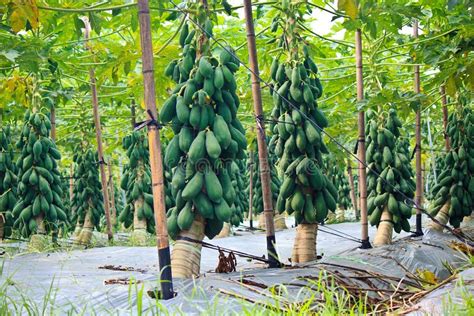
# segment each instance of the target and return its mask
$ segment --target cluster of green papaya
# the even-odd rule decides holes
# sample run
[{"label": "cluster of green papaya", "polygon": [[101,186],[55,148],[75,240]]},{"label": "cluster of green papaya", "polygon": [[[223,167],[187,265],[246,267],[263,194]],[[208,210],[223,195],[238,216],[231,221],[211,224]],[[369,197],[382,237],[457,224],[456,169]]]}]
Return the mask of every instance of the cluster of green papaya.
[{"label": "cluster of green papaya", "polygon": [[[165,194],[165,205],[167,210],[175,206],[175,202],[171,188],[171,184],[173,175],[173,171],[168,165],[164,165],[164,172]],[[168,147],[168,141],[169,140],[165,139],[162,142],[162,149],[163,157],[166,150],[167,145]]]},{"label": "cluster of green papaya", "polygon": [[115,181],[114,182],[114,200],[116,212],[116,214],[117,218],[122,211],[123,211],[124,207],[124,201],[122,197],[122,191],[119,187]]},{"label": "cluster of green papaya", "polygon": [[[426,178],[428,190],[426,193],[426,198],[431,201],[436,197],[432,194],[434,193],[432,189],[437,185],[438,181],[438,176],[440,175],[444,168],[444,154],[442,155],[436,155],[434,161],[434,167],[432,164],[431,167],[430,171],[427,175]],[[436,178],[435,176],[436,173]]]},{"label": "cluster of green papaya", "polygon": [[[254,141],[251,146],[255,149],[249,154],[253,155],[253,193],[252,202],[254,216],[255,215],[261,214],[263,211],[263,195],[262,190],[260,170],[258,154],[258,149]],[[281,182],[279,178],[274,164],[269,163],[271,183],[272,200],[274,204],[277,201],[281,184]],[[272,155],[269,147],[269,161],[272,161],[271,157]]]},{"label": "cluster of green papaya", "polygon": [[249,198],[248,193],[248,179],[245,173],[247,162],[246,164],[247,159],[239,159],[234,162],[232,182],[235,188],[236,192],[236,198],[234,202],[235,210],[231,219],[231,223],[235,226],[239,226],[241,222],[243,222],[246,210],[248,209]]},{"label": "cluster of green papaya", "polygon": [[282,182],[276,204],[276,209],[279,213],[286,211],[290,214],[294,212],[297,223],[315,223],[322,222],[327,216],[329,211],[336,210],[337,191],[332,182],[321,172],[323,164],[322,153],[327,155],[328,151],[322,139],[320,130],[328,126],[328,122],[323,112],[319,109],[316,101],[322,94],[322,87],[317,75],[318,71],[317,67],[310,57],[306,46],[303,47],[304,59],[300,61],[295,60],[281,64],[276,57],[273,61],[271,67],[271,76],[273,80],[273,95],[274,107],[272,113],[273,122],[270,127],[273,132],[269,147],[275,146],[275,154],[279,157],[278,168]]},{"label": "cluster of green papaya", "polygon": [[[211,239],[221,231],[224,222],[231,222],[236,194],[232,181],[232,160],[245,158],[246,141],[245,130],[236,116],[240,102],[236,92],[235,73],[239,66],[239,62],[231,52],[231,48],[210,50],[205,34],[201,34],[200,30],[190,30],[186,23],[180,37],[180,43],[183,48],[182,58],[172,61],[164,72],[173,79],[177,84],[172,93],[161,108],[160,121],[165,124],[170,122],[175,135],[167,146],[164,159],[166,166],[173,170],[171,188],[176,206],[168,210],[168,230],[173,239],[180,231],[190,229],[196,214],[200,214],[206,221],[205,233]],[[212,33],[212,23],[207,17],[202,24],[207,33]],[[201,52],[197,57],[196,52],[198,45]]]},{"label": "cluster of green papaya", "polygon": [[337,177],[336,182],[335,182],[338,189],[338,194],[339,198],[337,202],[337,203],[339,207],[340,208],[344,210],[350,209],[352,207],[352,203],[350,197],[350,189],[349,182],[344,172],[339,169],[338,170]]},{"label": "cluster of green papaya", "polygon": [[57,160],[61,159],[60,153],[49,136],[51,125],[49,117],[41,112],[32,113],[28,110],[25,114],[24,123],[20,137],[16,145],[21,153],[16,165],[18,172],[18,200],[12,213],[15,219],[14,228],[18,229],[23,237],[27,237],[38,232],[43,233],[57,231],[59,222],[66,222],[67,218],[62,200],[62,190],[61,175],[58,169]]},{"label": "cluster of green papaya", "polygon": [[100,230],[101,218],[105,214],[103,196],[101,193],[102,187],[99,176],[98,154],[90,149],[90,148],[83,151],[79,148],[76,148],[73,160],[75,164],[74,173],[74,182],[72,208],[74,211],[72,219],[73,222],[83,224],[88,220],[98,230]]},{"label": "cluster of green papaya", "polygon": [[350,198],[350,188],[349,183],[341,163],[337,161],[336,157],[332,155],[326,155],[323,160],[326,167],[327,172],[329,180],[334,184],[338,191],[338,199],[337,204],[339,208],[344,210],[349,209],[352,205]]},{"label": "cluster of green papaya", "polygon": [[246,208],[246,203],[248,203],[248,198],[245,193],[245,190],[243,178],[245,177],[245,168],[240,168],[238,162],[242,162],[242,158],[231,162],[230,170],[231,184],[234,189],[235,193],[235,197],[234,202],[231,206],[232,214],[229,222],[234,226],[239,226],[244,219],[244,211]]},{"label": "cluster of green papaya", "polygon": [[438,176],[438,184],[433,187],[431,193],[434,198],[432,203],[430,212],[434,217],[445,203],[450,202],[449,213],[449,223],[454,227],[459,227],[462,221],[464,216],[470,216],[474,208],[474,115],[471,109],[467,105],[457,112],[452,112],[449,117],[447,131],[451,144],[451,148],[444,158],[444,165],[442,171]]},{"label": "cluster of green papaya", "polygon": [[366,156],[368,167],[367,181],[368,199],[368,212],[370,224],[378,227],[383,212],[386,206],[392,217],[394,230],[398,233],[402,230],[410,232],[410,225],[408,221],[412,214],[412,207],[408,205],[407,196],[410,200],[414,197],[415,185],[413,178],[413,171],[410,165],[410,159],[409,144],[400,139],[400,129],[402,125],[395,110],[392,108],[387,112],[377,113],[373,111],[366,111],[368,124],[366,128],[367,142],[367,149]]},{"label": "cluster of green papaya", "polygon": [[61,186],[63,194],[62,197],[65,212],[67,217],[67,221],[61,224],[60,225],[60,230],[64,233],[66,233],[73,230],[75,228],[74,227],[70,225],[73,212],[72,211],[71,207],[70,188],[70,176],[71,176],[67,171],[63,170],[61,173]]},{"label": "cluster of green papaya", "polygon": [[3,236],[10,237],[13,223],[13,218],[12,211],[14,208],[17,201],[17,183],[16,166],[14,162],[14,154],[11,145],[11,131],[9,126],[1,129],[0,134],[0,216],[3,216],[4,226]]},{"label": "cluster of green papaya", "polygon": [[123,139],[123,147],[126,151],[129,161],[129,165],[125,166],[121,182],[121,187],[126,193],[126,205],[118,218],[119,222],[123,223],[127,229],[134,223],[134,216],[136,215],[137,219],[141,221],[146,220],[147,231],[152,235],[155,231],[155,226],[152,189],[151,180],[151,173],[149,159],[148,139],[143,131],[135,131]]}]

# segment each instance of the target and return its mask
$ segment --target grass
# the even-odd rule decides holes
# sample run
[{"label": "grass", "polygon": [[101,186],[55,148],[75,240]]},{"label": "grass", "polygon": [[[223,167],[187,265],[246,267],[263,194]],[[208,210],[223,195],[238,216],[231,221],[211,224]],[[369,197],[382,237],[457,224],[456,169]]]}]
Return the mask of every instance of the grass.
[{"label": "grass", "polygon": [[[249,302],[243,299],[236,299],[226,295],[218,294],[213,297],[209,297],[211,291],[203,288],[196,283],[187,297],[179,298],[189,308],[202,315],[286,315],[291,316],[316,314],[321,315],[365,315],[370,314],[372,306],[368,306],[367,296],[355,297],[336,283],[321,270],[318,279],[311,281],[310,286],[301,288],[295,296],[287,286],[276,286],[266,291],[267,295],[254,302]],[[127,305],[122,308],[112,310],[100,307],[87,305],[79,307],[71,304],[60,306],[57,301],[60,294],[60,289],[55,287],[53,279],[42,300],[38,302],[28,295],[28,291],[22,290],[21,286],[16,284],[13,277],[3,277],[3,264],[0,271],[3,281],[0,287],[0,315],[17,315],[21,314],[36,315],[104,315],[132,314],[137,315],[185,315],[186,311],[181,309],[177,304],[150,298],[146,292],[146,285],[132,280],[128,287]],[[455,300],[452,295],[445,296],[442,305],[443,314],[456,315],[472,315],[474,311],[474,298],[462,279],[458,279],[451,293],[458,293]],[[102,300],[106,302],[107,296]],[[193,306],[193,301],[198,303]]]},{"label": "grass", "polygon": [[[365,298],[355,298],[346,291],[342,289],[324,273],[320,273],[319,279],[313,281],[310,288],[302,288],[294,298],[295,303],[289,303],[291,295],[287,287],[281,286],[270,289],[264,299],[254,304],[243,299],[235,299],[223,294],[218,294],[213,297],[208,297],[211,291],[195,284],[187,297],[180,298],[184,305],[203,315],[221,315],[225,314],[244,315],[308,315],[316,312],[321,315],[366,315],[367,305]],[[21,314],[36,315],[116,315],[120,314],[149,315],[186,315],[184,310],[172,303],[150,298],[145,291],[146,286],[142,283],[138,283],[132,279],[128,287],[127,307],[112,310],[101,307],[87,305],[79,307],[69,304],[61,306],[57,301],[61,294],[60,289],[54,286],[55,280],[53,279],[42,300],[38,302],[29,296],[29,292],[22,289],[20,285],[16,284],[13,277],[3,277],[3,265],[0,274],[4,280],[0,288],[0,315],[17,315]],[[102,302],[106,303],[107,298],[105,295]],[[166,305],[174,307],[169,309]],[[193,306],[193,302],[198,302]]]},{"label": "grass", "polygon": [[[442,305],[442,315],[474,315],[474,295],[465,284],[461,276],[457,281],[455,287],[450,291],[448,293],[447,297],[443,298]],[[455,299],[451,293],[456,293]]]},{"label": "grass", "polygon": [[[321,271],[317,279],[310,281],[310,286],[303,287],[298,290],[297,294],[288,287],[279,285],[265,291],[265,296],[259,295],[259,299],[255,302],[249,302],[245,300],[218,293],[217,289],[205,289],[196,282],[185,298],[179,296],[178,300],[198,314],[207,315],[307,315],[311,314],[326,315],[366,315],[373,312],[366,296],[355,296],[339,285],[335,283],[333,279]],[[41,300],[35,299],[24,285],[16,283],[14,275],[5,276],[3,263],[0,267],[0,315],[17,315],[21,314],[36,315],[116,315],[120,314],[149,315],[185,315],[189,310],[182,310],[176,302],[167,302],[150,298],[146,291],[150,283],[140,283],[132,279],[128,287],[128,295],[123,300],[123,307],[119,309],[109,309],[89,303],[82,305],[81,301],[73,302],[79,306],[68,303],[60,303],[61,289],[55,286],[55,281],[53,277],[50,285],[44,291],[44,295]],[[474,315],[474,298],[466,283],[459,277],[453,287],[438,300],[443,314],[450,315]],[[467,264],[457,270],[452,269],[454,274],[462,270],[474,268],[474,257],[459,252],[461,256]],[[67,250],[74,249],[69,247],[52,248],[47,251]],[[102,300],[106,305],[108,299],[118,299],[104,295]],[[127,241],[115,242],[115,245],[127,246]],[[154,236],[150,236],[151,246],[155,243]],[[154,286],[159,287],[158,283]]]}]

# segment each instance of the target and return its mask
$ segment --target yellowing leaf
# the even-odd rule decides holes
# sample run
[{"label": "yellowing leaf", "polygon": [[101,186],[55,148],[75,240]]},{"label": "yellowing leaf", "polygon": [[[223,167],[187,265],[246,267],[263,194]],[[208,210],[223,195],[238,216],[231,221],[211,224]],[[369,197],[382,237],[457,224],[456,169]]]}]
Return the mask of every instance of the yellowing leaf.
[{"label": "yellowing leaf", "polygon": [[417,275],[423,280],[427,282],[425,283],[433,284],[433,285],[438,283],[438,280],[435,274],[431,271],[424,269],[417,269]]},{"label": "yellowing leaf", "polygon": [[358,12],[358,8],[356,0],[338,0],[338,10],[345,12],[352,20],[356,19]]},{"label": "yellowing leaf", "polygon": [[32,29],[36,29],[39,25],[39,11],[36,4],[36,0],[12,0],[13,6],[13,10],[10,16],[10,21],[12,29],[15,33],[17,33],[25,28],[28,21]]},{"label": "yellowing leaf", "polygon": [[17,33],[25,28],[26,24],[26,20],[22,14],[17,10],[16,10],[11,14],[10,19],[11,25],[13,32]]},{"label": "yellowing leaf", "polygon": [[446,84],[446,92],[449,96],[454,97],[455,97],[456,91],[456,84],[454,76],[450,76],[447,81]]}]

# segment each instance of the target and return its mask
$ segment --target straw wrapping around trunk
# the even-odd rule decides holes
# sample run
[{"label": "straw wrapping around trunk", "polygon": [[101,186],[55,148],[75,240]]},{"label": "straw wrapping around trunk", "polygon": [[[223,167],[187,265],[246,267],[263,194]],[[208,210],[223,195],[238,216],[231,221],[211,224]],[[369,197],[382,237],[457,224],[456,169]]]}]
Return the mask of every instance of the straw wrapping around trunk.
[{"label": "straw wrapping around trunk", "polygon": [[[200,271],[201,252],[202,246],[201,244],[185,240],[178,239],[174,245],[171,257],[171,264],[173,277],[180,278],[191,278],[199,275]],[[178,237],[185,237],[196,240],[201,241],[204,239],[204,231],[205,225],[204,220],[201,216],[197,215],[189,230],[184,230],[179,233]]]},{"label": "straw wrapping around trunk", "polygon": [[393,228],[392,216],[390,212],[388,210],[388,206],[385,206],[385,207],[381,216],[380,222],[378,226],[376,234],[374,240],[374,246],[381,246],[391,244],[392,240]]},{"label": "straw wrapping around trunk", "polygon": [[217,238],[222,238],[229,237],[231,229],[231,227],[229,223],[224,223],[223,227],[221,231],[218,236],[214,237]]},{"label": "straw wrapping around trunk", "polygon": [[[448,200],[440,209],[435,217],[435,219],[439,222],[444,225],[448,225],[447,224],[449,220],[449,209],[451,205],[450,200]],[[430,229],[438,231],[443,231],[444,229],[445,228],[441,225],[433,221],[431,221],[428,226]]]},{"label": "straw wrapping around trunk", "polygon": [[294,245],[292,253],[292,263],[303,263],[311,261],[316,260],[316,242],[317,236],[318,224],[307,224],[303,223],[298,225],[296,229],[296,233]]},{"label": "straw wrapping around trunk", "polygon": [[139,198],[139,199],[134,202],[134,210],[135,208],[133,223],[133,231],[131,235],[131,240],[132,244],[138,246],[142,246],[146,245],[147,233],[146,228],[147,230],[147,223],[145,219],[138,219],[138,210],[142,207],[144,202],[142,197]]}]

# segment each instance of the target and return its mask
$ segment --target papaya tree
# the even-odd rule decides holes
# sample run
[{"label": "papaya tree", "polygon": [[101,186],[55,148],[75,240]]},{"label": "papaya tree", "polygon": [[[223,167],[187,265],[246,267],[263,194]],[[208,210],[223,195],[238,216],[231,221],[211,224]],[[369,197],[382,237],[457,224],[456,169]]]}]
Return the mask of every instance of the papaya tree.
[{"label": "papaya tree", "polygon": [[349,209],[352,205],[350,194],[350,189],[349,182],[345,174],[343,169],[338,168],[336,176],[335,184],[338,191],[338,196],[339,198],[337,202],[338,209],[336,211],[336,218],[338,222],[343,222],[345,219],[345,211]]},{"label": "papaya tree", "polygon": [[[426,197],[431,201],[436,197],[432,195],[434,194],[433,189],[438,183],[438,178],[444,168],[444,154],[442,155],[436,155],[434,159],[434,164],[431,169],[426,178],[428,190],[426,193]],[[435,176],[436,173],[436,178]]]},{"label": "papaya tree", "polygon": [[74,176],[75,180],[74,184],[72,206],[74,210],[73,219],[76,225],[75,233],[76,237],[76,243],[86,245],[91,242],[94,229],[100,230],[101,217],[105,214],[102,194],[98,194],[102,188],[99,177],[98,164],[98,153],[85,146],[83,150],[78,148],[73,158],[75,165]]},{"label": "papaya tree", "polygon": [[326,117],[319,107],[316,100],[321,97],[323,90],[318,75],[318,68],[310,56],[310,51],[302,34],[299,22],[303,23],[307,8],[304,2],[282,1],[280,8],[281,12],[273,19],[274,30],[282,29],[278,41],[283,53],[274,59],[271,66],[271,75],[273,86],[272,93],[274,104],[271,116],[274,122],[271,126],[274,135],[271,142],[275,144],[275,152],[278,157],[278,168],[282,183],[276,205],[276,210],[281,213],[285,211],[289,214],[294,213],[297,226],[295,241],[292,256],[292,263],[306,262],[316,259],[316,240],[318,224],[324,220],[330,211],[336,211],[337,191],[333,184],[323,172],[323,155],[328,153],[321,134],[321,130],[329,125]]},{"label": "papaya tree", "polygon": [[119,222],[124,224],[125,228],[133,227],[133,231],[131,237],[132,244],[139,245],[145,245],[147,238],[147,232],[151,234],[155,232],[155,224],[153,208],[153,199],[151,183],[151,172],[149,160],[148,140],[145,133],[139,131],[135,131],[123,139],[123,147],[126,151],[130,163],[124,167],[124,171],[121,183],[121,187],[126,193],[126,206],[118,218]]},{"label": "papaya tree", "polygon": [[[117,216],[123,211],[124,207],[121,188],[117,185],[115,181],[114,182],[114,192],[113,196],[115,205],[116,211]],[[117,229],[117,223],[115,223]]]},{"label": "papaya tree", "polygon": [[16,166],[14,162],[14,156],[13,149],[11,145],[11,130],[9,126],[3,127],[0,132],[0,240],[2,240],[6,237],[10,236],[12,232],[13,218],[12,212],[15,206],[17,199],[17,183]]},{"label": "papaya tree", "polygon": [[237,160],[233,163],[235,164],[233,168],[234,170],[233,174],[234,178],[233,180],[236,191],[236,198],[234,204],[236,210],[233,217],[231,220],[233,226],[238,226],[243,220],[245,215],[245,211],[248,207],[248,193],[246,189],[248,185],[248,179],[245,174],[247,157]]},{"label": "papaya tree", "polygon": [[[260,172],[260,163],[254,163],[253,170],[253,192],[252,203],[254,216],[259,216],[259,222],[258,227],[264,229],[265,229],[265,218],[263,210],[263,199]],[[276,203],[278,196],[279,189],[281,184],[274,163],[276,160],[271,147],[269,143],[269,163],[271,183],[272,200],[274,205]],[[275,214],[274,222],[276,229],[282,229],[286,228],[285,219],[284,214]],[[258,162],[258,147],[255,139],[250,145],[252,149],[253,161]]]},{"label": "papaya tree", "polygon": [[368,166],[367,184],[368,194],[368,209],[369,221],[372,226],[377,226],[377,231],[374,241],[375,246],[390,244],[392,240],[393,229],[399,234],[402,229],[410,233],[410,225],[408,221],[412,214],[412,207],[409,200],[414,198],[415,183],[413,179],[413,171],[410,165],[411,157],[406,139],[401,139],[400,130],[402,126],[395,109],[391,108],[388,112],[380,110],[378,112],[372,111],[366,111],[368,123],[366,127],[367,141],[367,150],[366,154]]},{"label": "papaya tree", "polygon": [[71,219],[72,215],[71,204],[70,180],[71,175],[63,170],[61,173],[61,185],[63,193],[61,197],[63,202],[64,210],[68,220],[60,224],[59,228],[59,232],[65,237],[68,233],[74,229],[74,227],[70,225],[72,223]]},{"label": "papaya tree", "polygon": [[23,237],[31,237],[31,247],[40,249],[44,243],[44,235],[57,230],[60,223],[68,220],[62,202],[62,190],[61,175],[58,169],[57,161],[61,159],[60,153],[50,137],[51,123],[48,115],[34,109],[31,113],[28,109],[24,117],[24,122],[19,140],[16,145],[21,152],[16,165],[18,172],[18,200],[13,211],[13,215],[15,219],[14,228],[18,229]]},{"label": "papaya tree", "polygon": [[[453,227],[458,228],[464,217],[470,216],[474,207],[474,115],[467,102],[464,106],[460,104],[457,109],[450,114],[447,129],[447,133],[450,139],[451,147],[444,159],[444,164],[438,177],[438,184],[432,188],[431,193],[434,198],[431,204],[430,212],[442,225],[446,225],[449,222]],[[433,222],[431,227],[437,230],[443,230],[443,226],[438,224]]]},{"label": "papaya tree", "polygon": [[244,210],[248,203],[248,198],[246,198],[246,193],[243,180],[245,177],[245,168],[241,168],[243,159],[238,159],[231,162],[230,171],[231,182],[233,187],[235,191],[235,198],[234,202],[231,206],[232,214],[229,222],[225,222],[223,227],[221,231],[217,237],[221,238],[229,236],[231,229],[231,225],[236,227],[240,225],[244,218]]},{"label": "papaya tree", "polygon": [[236,207],[232,208],[236,198],[236,192],[231,181],[232,163],[236,158],[244,159],[246,146],[245,130],[237,118],[236,114],[240,103],[236,91],[235,73],[239,67],[239,62],[233,55],[230,47],[211,49],[212,17],[205,4],[198,1],[190,1],[185,4],[197,26],[190,22],[185,23],[180,34],[179,42],[183,50],[182,57],[172,61],[165,70],[165,74],[173,79],[177,84],[160,110],[160,119],[163,124],[171,124],[174,135],[166,149],[164,161],[167,167],[173,170],[172,189],[176,206],[167,211],[169,236],[176,239],[171,258],[173,277],[190,277],[200,273],[201,240],[206,236],[212,240],[222,229],[224,222],[230,222]]}]

